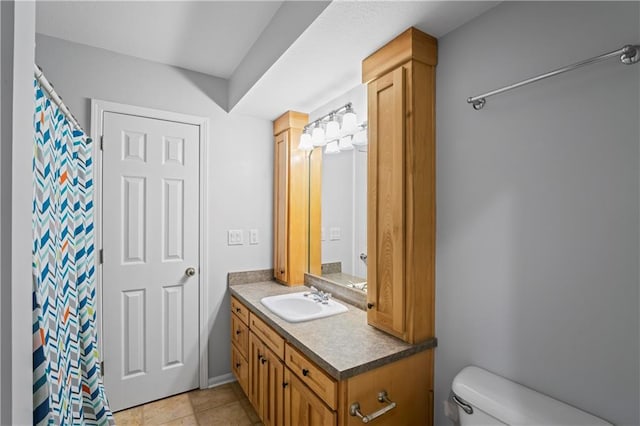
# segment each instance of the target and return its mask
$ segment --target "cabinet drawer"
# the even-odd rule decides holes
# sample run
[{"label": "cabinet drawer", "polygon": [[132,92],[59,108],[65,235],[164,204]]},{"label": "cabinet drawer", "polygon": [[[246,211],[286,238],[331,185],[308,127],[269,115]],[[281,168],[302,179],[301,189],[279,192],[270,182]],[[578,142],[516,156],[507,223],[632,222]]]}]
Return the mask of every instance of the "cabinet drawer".
[{"label": "cabinet drawer", "polygon": [[233,344],[232,347],[232,354],[231,358],[232,362],[232,370],[245,394],[249,393],[248,392],[248,388],[249,370],[248,363],[245,357],[243,357]]},{"label": "cabinet drawer", "polygon": [[240,302],[234,297],[232,295],[231,300],[231,308],[232,312],[236,314],[244,324],[249,325],[249,310]]},{"label": "cabinet drawer", "polygon": [[285,364],[297,376],[330,407],[335,410],[337,407],[337,382],[335,381],[322,370],[309,360],[296,349],[286,343],[285,358]]},{"label": "cabinet drawer", "polygon": [[347,379],[341,385],[341,406],[346,408],[339,413],[342,420],[341,424],[345,426],[362,426],[361,418],[350,416],[349,409],[353,403],[358,403],[361,413],[368,415],[385,407],[388,403],[380,403],[377,396],[380,392],[385,391],[389,400],[396,403],[396,407],[378,417],[372,424],[379,426],[416,425],[432,425],[432,386],[432,375],[431,371],[432,361],[432,350],[428,350]]},{"label": "cabinet drawer", "polygon": [[236,346],[237,350],[246,358],[248,358],[248,326],[242,322],[240,318],[235,314],[231,314],[231,335],[232,341]]},{"label": "cabinet drawer", "polygon": [[250,322],[249,326],[252,332],[262,340],[267,347],[273,351],[275,355],[282,359],[284,358],[284,339],[275,331],[254,314],[250,313]]}]

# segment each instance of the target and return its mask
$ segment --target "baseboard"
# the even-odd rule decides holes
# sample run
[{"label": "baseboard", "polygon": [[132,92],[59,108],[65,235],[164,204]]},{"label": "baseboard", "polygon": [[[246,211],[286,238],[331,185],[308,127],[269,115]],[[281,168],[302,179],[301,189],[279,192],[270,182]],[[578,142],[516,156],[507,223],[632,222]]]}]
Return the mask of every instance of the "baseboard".
[{"label": "baseboard", "polygon": [[214,377],[210,377],[208,380],[208,387],[210,388],[218,386],[235,381],[237,380],[233,374],[233,373],[228,373],[226,374]]}]

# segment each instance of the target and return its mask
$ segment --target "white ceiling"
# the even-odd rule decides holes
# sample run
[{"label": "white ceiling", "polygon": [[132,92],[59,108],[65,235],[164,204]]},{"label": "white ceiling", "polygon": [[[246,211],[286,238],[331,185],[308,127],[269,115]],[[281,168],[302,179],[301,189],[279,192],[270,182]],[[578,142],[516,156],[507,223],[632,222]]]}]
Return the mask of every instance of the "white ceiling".
[{"label": "white ceiling", "polygon": [[282,1],[65,1],[43,1],[37,3],[36,14],[37,31],[43,34],[124,54],[180,67],[223,78],[229,78],[255,41],[269,23],[281,5]]},{"label": "white ceiling", "polygon": [[409,27],[413,26],[436,37],[440,37],[498,4],[498,1],[333,1],[316,20],[274,64],[233,109],[240,113],[273,119],[289,109],[305,112],[309,112],[337,97],[361,83],[361,61]]},{"label": "white ceiling", "polygon": [[[281,31],[285,40],[286,27],[277,26],[279,9],[281,18],[288,12],[281,8],[283,1],[186,1],[182,2],[98,1],[37,1],[37,31],[42,34],[184,68],[227,79],[235,83],[234,72],[240,63],[253,63],[251,54],[264,61],[264,50],[251,48],[265,30],[271,37]],[[310,2],[300,3],[302,9],[309,5],[306,20],[310,25],[287,35],[291,41],[289,47],[262,66],[265,72],[247,85],[246,92],[235,105],[230,105],[232,111],[272,120],[288,109],[309,112],[360,84],[360,66],[363,59],[410,26],[414,26],[438,38],[474,18],[500,2],[494,1],[372,1],[336,0],[322,10],[324,6],[312,8]],[[237,81],[245,75],[236,75]]]}]

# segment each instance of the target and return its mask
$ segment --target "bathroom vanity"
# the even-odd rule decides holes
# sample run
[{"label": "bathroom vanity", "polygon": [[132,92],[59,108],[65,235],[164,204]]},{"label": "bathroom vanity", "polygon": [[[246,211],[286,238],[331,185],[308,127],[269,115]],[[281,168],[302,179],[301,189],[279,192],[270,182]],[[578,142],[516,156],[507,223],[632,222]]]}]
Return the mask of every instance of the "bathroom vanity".
[{"label": "bathroom vanity", "polygon": [[[374,421],[376,425],[431,425],[433,421],[433,349],[436,345],[434,305],[435,285],[435,141],[434,118],[435,68],[437,61],[437,40],[414,28],[410,28],[363,60],[361,81],[367,85],[368,136],[367,173],[367,252],[360,258],[367,261],[367,292],[343,313],[311,321],[291,323],[275,315],[260,302],[262,298],[288,293],[310,291],[306,287],[290,288],[312,279],[321,279],[321,257],[320,170],[324,145],[338,142],[325,140],[322,127],[337,123],[335,115],[345,107],[341,125],[349,130],[347,116],[355,118],[350,103],[314,121],[314,133],[321,137],[310,148],[302,143],[303,128],[308,121],[306,114],[289,110],[274,121],[274,270],[270,277],[253,283],[233,285],[230,276],[232,331],[232,370],[265,425],[356,425]],[[354,288],[336,290],[343,296]],[[351,136],[344,128],[341,140]]]},{"label": "bathroom vanity", "polygon": [[290,323],[278,317],[259,302],[264,297],[310,290],[306,287],[288,288],[272,281],[244,284],[230,285],[232,329],[232,370],[265,425],[357,425],[376,416],[375,425],[432,424],[433,378],[431,372],[432,358],[437,339],[429,339],[417,345],[405,343],[367,325],[365,311],[341,302],[348,308],[347,312],[330,317],[306,322]]}]

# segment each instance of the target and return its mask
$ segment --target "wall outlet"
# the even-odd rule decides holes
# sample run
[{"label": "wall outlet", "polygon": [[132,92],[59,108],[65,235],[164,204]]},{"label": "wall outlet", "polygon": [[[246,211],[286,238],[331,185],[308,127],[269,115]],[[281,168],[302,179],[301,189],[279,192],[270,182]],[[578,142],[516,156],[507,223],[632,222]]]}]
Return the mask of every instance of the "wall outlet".
[{"label": "wall outlet", "polygon": [[235,229],[237,230],[228,230],[228,245],[243,245],[243,230],[239,230]]},{"label": "wall outlet", "polygon": [[250,243],[251,245],[255,245],[259,243],[258,229],[251,229],[250,232]]},{"label": "wall outlet", "polygon": [[330,230],[330,237],[329,235],[330,240],[334,241],[335,240],[340,240],[341,238],[341,229],[338,227],[331,227]]}]

